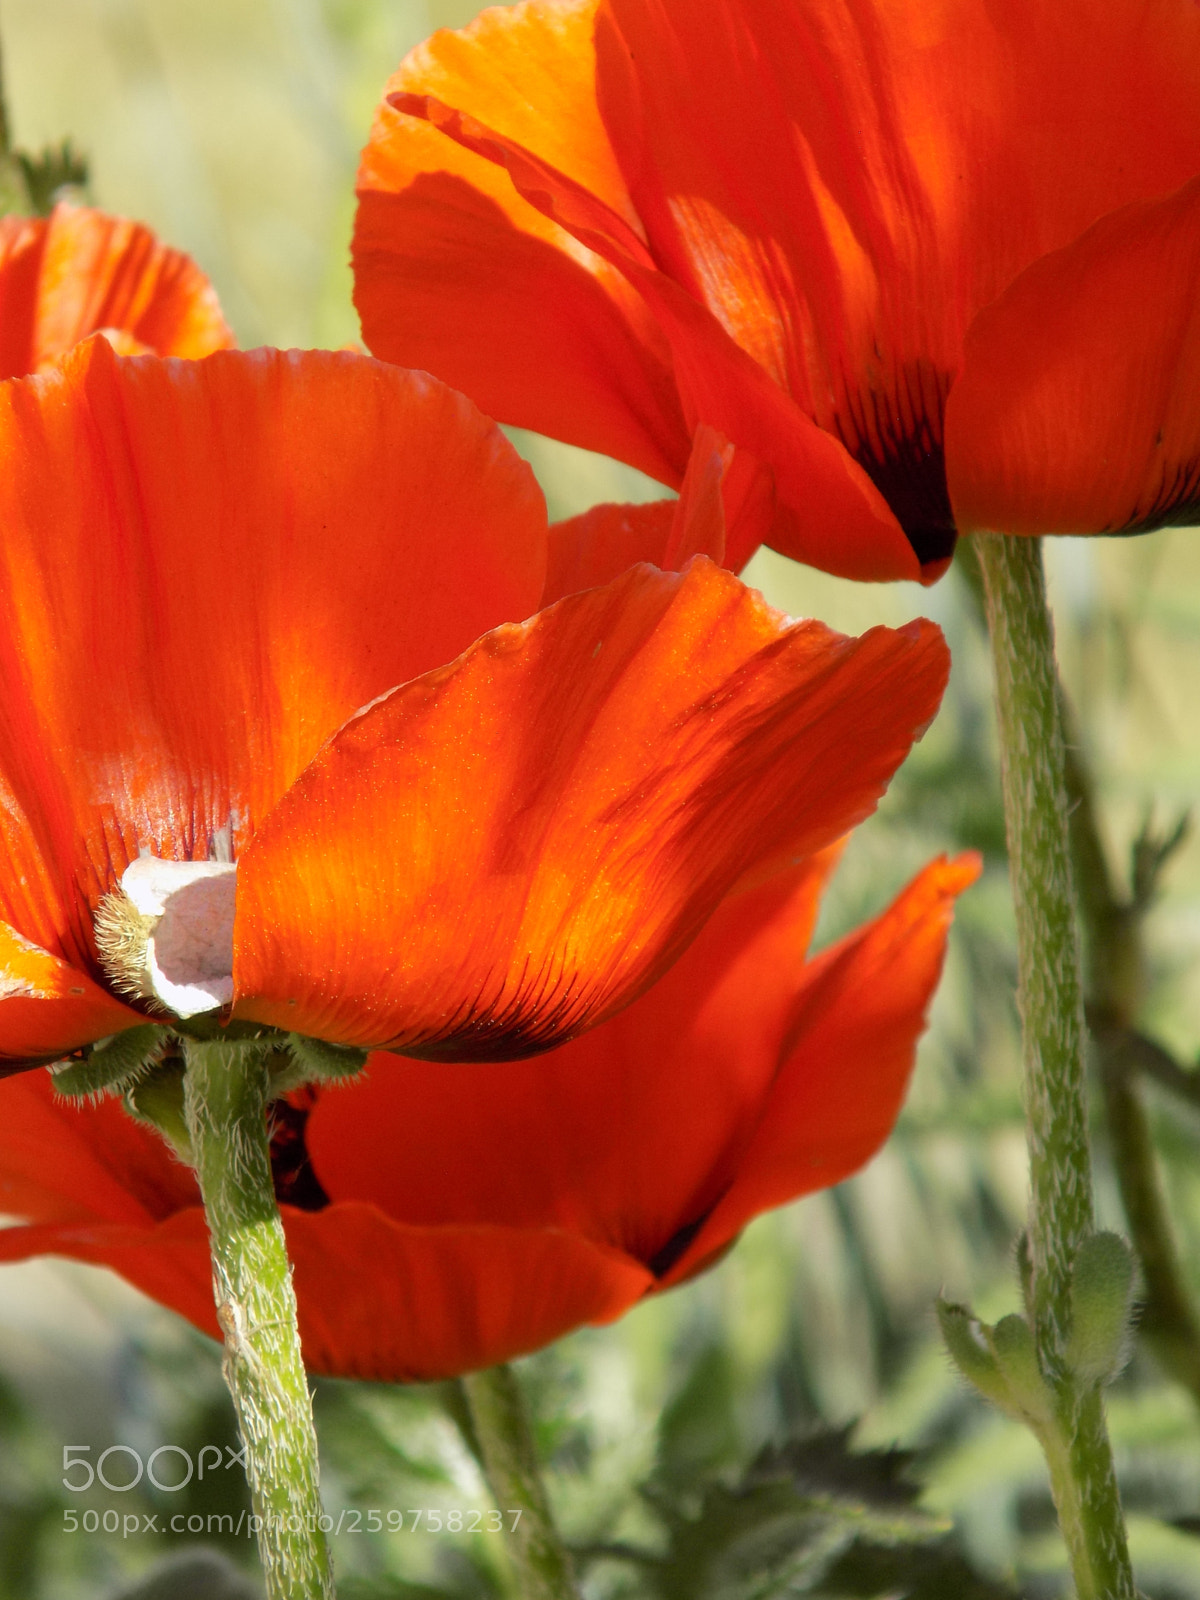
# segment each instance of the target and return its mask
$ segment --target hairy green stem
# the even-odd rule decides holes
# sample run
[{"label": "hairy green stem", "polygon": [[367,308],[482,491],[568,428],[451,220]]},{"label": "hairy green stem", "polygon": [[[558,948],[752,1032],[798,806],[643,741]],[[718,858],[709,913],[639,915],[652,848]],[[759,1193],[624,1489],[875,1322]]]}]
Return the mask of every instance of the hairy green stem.
[{"label": "hairy green stem", "polygon": [[218,1319],[225,1336],[224,1374],[235,1404],[243,1443],[268,1600],[331,1600],[334,1591],[321,1520],[316,1440],[310,1395],[299,1346],[296,1305],[280,1216],[273,1191],[266,1115],[268,1077],[265,1054],[255,1045],[201,1042],[185,1040],[184,1110],[209,1228]]},{"label": "hairy green stem", "polygon": [[1063,746],[1051,620],[1046,602],[1040,540],[989,535],[978,540],[994,663],[1010,866],[1016,912],[1027,1134],[1031,1184],[1029,1236],[1032,1322],[1039,1364],[1054,1393],[1065,1448],[1063,1461],[1051,1462],[1052,1483],[1080,1600],[1136,1600],[1127,1542],[1100,1394],[1077,1383],[1066,1358],[1072,1320],[1072,1272],[1079,1246],[1093,1228],[1080,952],[1071,875]]},{"label": "hairy green stem", "polygon": [[569,1556],[555,1525],[542,1479],[524,1398],[515,1372],[507,1364],[468,1375],[462,1381],[475,1439],[487,1480],[502,1516],[522,1600],[579,1600]]}]

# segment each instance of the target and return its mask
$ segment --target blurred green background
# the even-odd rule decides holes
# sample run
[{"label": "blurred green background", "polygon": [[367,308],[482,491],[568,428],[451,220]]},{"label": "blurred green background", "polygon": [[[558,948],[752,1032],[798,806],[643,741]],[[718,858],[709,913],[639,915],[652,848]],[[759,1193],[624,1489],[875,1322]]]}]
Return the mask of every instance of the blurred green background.
[{"label": "blurred green background", "polygon": [[[940,1291],[993,1317],[1015,1307],[1012,1250],[1024,1211],[1025,1168],[1012,985],[1014,965],[985,640],[962,563],[937,588],[851,586],[762,554],[748,573],[775,604],[853,632],[925,612],[946,628],[956,664],[944,711],[873,819],[855,838],[823,912],[819,943],[874,912],[929,855],[970,845],[985,851],[986,877],[963,901],[946,975],[905,1114],[891,1143],[859,1178],[755,1223],[729,1260],[698,1283],[640,1308],[613,1328],[583,1332],[521,1366],[535,1400],[556,1503],[593,1595],[735,1600],[805,1594],[963,1600],[1063,1594],[1062,1560],[1034,1441],[987,1410],[954,1377],[935,1337],[931,1303]],[[15,140],[29,150],[70,136],[89,161],[95,202],[146,221],[209,272],[242,344],[338,345],[357,339],[347,262],[354,168],[382,83],[406,50],[438,25],[462,25],[477,8],[462,0],[0,0],[5,76]],[[104,1272],[41,1261],[0,1273],[0,1600],[166,1595],[217,1600],[256,1593],[248,1541],[63,1530],[63,1510],[220,1513],[244,1504],[236,1474],[215,1474],[180,1495],[71,1495],[62,1488],[62,1445],[127,1443],[145,1456],[158,1445],[233,1442],[216,1348]],[[1103,831],[1122,885],[1132,845],[1148,816],[1164,828],[1193,804],[1200,772],[1200,536],[1180,530],[1132,540],[1052,541],[1048,556],[1066,681],[1100,798]],[[317,1394],[327,1506],[470,1509],[490,1502],[438,1391],[324,1383]],[[1144,1343],[1111,1394],[1111,1415],[1141,1585],[1153,1600],[1200,1600],[1200,1428],[1196,1396],[1164,1375]],[[334,1540],[344,1598],[512,1595],[500,1541],[480,1535],[362,1531]],[[1186,1062],[1200,1046],[1200,844],[1193,834],[1171,860],[1146,932],[1151,978],[1142,1025]],[[1200,1301],[1200,1102],[1145,1087],[1188,1292]],[[615,463],[520,434],[558,516],[605,499],[649,498],[656,486]],[[1125,1230],[1098,1099],[1096,1128],[1102,1221]]]}]

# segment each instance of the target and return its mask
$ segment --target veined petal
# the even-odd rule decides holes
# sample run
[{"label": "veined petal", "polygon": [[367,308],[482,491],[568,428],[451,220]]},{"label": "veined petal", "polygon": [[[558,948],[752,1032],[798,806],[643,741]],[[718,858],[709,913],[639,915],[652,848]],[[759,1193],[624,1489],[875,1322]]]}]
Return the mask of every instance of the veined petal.
[{"label": "veined petal", "polygon": [[5,923],[0,923],[0,1075],[42,1062],[54,1060],[79,1047],[128,1028],[144,1025],[146,1018],[107,994],[89,975],[30,943]]},{"label": "veined petal", "polygon": [[531,613],[544,586],[545,503],[526,465],[469,402],[431,379],[348,353],[221,352],[201,362],[117,359],[103,339],[92,339],[43,377],[6,384],[0,392],[0,678],[0,790],[6,795],[1,826],[14,864],[0,885],[0,915],[43,948],[93,972],[92,909],[139,851],[174,859],[205,858],[215,837],[238,849],[332,731],[374,696],[451,658],[487,627]]},{"label": "veined petal", "polygon": [[529,1],[506,11],[488,10],[460,33],[441,31],[411,54],[389,82],[360,165],[354,242],[355,297],[368,347],[385,359],[434,371],[475,398],[492,415],[619,457],[667,483],[678,483],[687,457],[687,435],[675,393],[666,344],[636,292],[617,270],[524,200],[490,161],[452,144],[431,127],[391,108],[385,96],[415,89],[452,100],[471,92],[485,99],[487,119],[565,170],[634,221],[595,106],[592,34],[595,0]]},{"label": "veined petal", "polygon": [[[405,1228],[368,1206],[346,1202],[315,1213],[281,1207],[297,1300],[301,1344],[306,1366],[314,1372],[389,1381],[429,1381],[496,1364],[542,1346],[583,1323],[609,1321],[633,1304],[653,1282],[647,1270],[613,1251],[557,1232],[495,1228]],[[29,1226],[0,1230],[0,1260],[14,1261],[48,1253],[107,1267],[214,1338],[220,1337],[213,1305],[207,1231],[203,1212],[198,1205],[154,1225]]]},{"label": "veined petal", "polygon": [[712,312],[655,265],[654,259],[628,222],[578,182],[508,136],[432,96],[406,92],[389,97],[395,108],[423,117],[466,150],[506,170],[517,192],[590,250],[619,270],[641,295],[667,341],[685,417],[692,430],[705,423],[773,470],[776,490],[785,513],[773,526],[770,542],[781,551],[840,575],[871,580],[920,577],[920,562],[878,489],[836,438],[821,429],[735,340]]},{"label": "veined petal", "polygon": [[742,1147],[757,1127],[763,1099],[776,1071],[823,884],[840,850],[836,847],[727,898],[680,960],[644,995],[612,1019],[548,1055],[506,1063],[428,1065],[378,1053],[356,1083],[320,1096],[305,1125],[307,1151],[322,1188],[334,1199],[372,1203],[396,1221],[414,1225],[501,1225],[507,1228],[561,1230],[615,1248],[643,1263],[652,1263],[690,1223],[706,1215],[731,1182]]},{"label": "veined petal", "polygon": [[1032,534],[1130,532],[1197,520],[1200,504],[1200,178],[1165,199],[1128,206],[1100,220],[1076,241],[1031,265],[973,324],[967,336],[963,368],[951,392],[946,418],[948,479],[960,529]]},{"label": "veined petal", "polygon": [[570,597],[525,624],[490,633],[450,667],[406,686],[346,724],[260,827],[240,862],[234,969],[236,1015],[337,1041],[447,1059],[511,1059],[559,1044],[629,1003],[678,957],[738,878],[787,851],[799,857],[825,846],[866,815],[940,699],[948,664],[939,629],[926,622],[846,640],[813,622],[790,625],[730,575],[698,557],[681,576],[638,567],[605,588]]},{"label": "veined petal", "polygon": [[145,226],[90,208],[59,204],[48,218],[6,217],[0,220],[0,378],[17,377],[42,369],[91,334],[104,330],[125,353],[149,351],[166,356],[197,358],[234,344],[210,282],[188,256],[161,244]]},{"label": "veined petal", "polygon": [[741,348],[864,466],[906,528],[923,563],[935,563],[953,548],[953,528],[942,468],[941,412],[971,318],[1033,260],[1068,241],[1113,207],[1169,191],[1200,171],[1200,129],[1192,112],[1200,86],[1200,15],[1175,0],[1114,0],[1099,11],[1086,0],[1046,7],[1038,1],[940,0],[933,4],[808,0],[602,0],[596,29],[597,103],[659,269],[710,309]]},{"label": "veined petal", "polygon": [[821,954],[811,963],[789,1019],[790,1049],[770,1094],[764,1099],[758,1129],[746,1145],[733,1182],[666,1276],[666,1285],[688,1277],[725,1248],[754,1216],[809,1192],[831,1186],[860,1168],[886,1139],[901,1108],[929,1003],[940,975],[955,900],[980,874],[980,858],[970,853],[953,860],[939,859],[924,869],[879,918]]},{"label": "veined petal", "polygon": [[[955,530],[943,464],[943,412],[971,320],[1037,258],[1063,247],[1112,209],[1165,195],[1200,172],[1200,11],[1177,0],[1067,0],[1048,9],[1040,0],[939,0],[930,6],[814,0],[600,0],[593,28],[531,26],[525,7],[488,13],[488,50],[455,45],[453,72],[418,58],[392,88],[395,105],[445,134],[442,148],[401,122],[396,135],[420,146],[423,171],[451,173],[510,217],[522,202],[561,231],[545,243],[601,280],[606,262],[635,288],[670,349],[673,377],[689,427],[706,421],[774,472],[781,511],[769,542],[790,555],[856,578],[938,575],[952,552]],[[569,113],[551,136],[537,132],[537,113],[562,98],[549,85],[570,84]],[[572,415],[589,380],[574,351],[569,362]],[[513,280],[498,250],[500,284],[488,291],[500,306]]]}]

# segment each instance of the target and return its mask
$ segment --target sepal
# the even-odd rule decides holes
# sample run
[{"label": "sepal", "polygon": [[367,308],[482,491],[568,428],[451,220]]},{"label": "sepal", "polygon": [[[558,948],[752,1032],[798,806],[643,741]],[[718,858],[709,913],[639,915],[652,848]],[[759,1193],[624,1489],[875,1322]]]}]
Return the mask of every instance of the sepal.
[{"label": "sepal", "polygon": [[270,1100],[277,1099],[307,1084],[329,1084],[351,1079],[359,1074],[367,1059],[367,1051],[293,1033],[279,1038],[268,1059]]},{"label": "sepal", "polygon": [[168,1037],[168,1030],[160,1026],[148,1024],[123,1031],[93,1044],[80,1060],[65,1062],[50,1068],[55,1093],[69,1099],[99,1098],[104,1095],[126,1092],[151,1070],[160,1057]]},{"label": "sepal", "polygon": [[195,1165],[191,1141],[184,1114],[184,1063],[177,1054],[159,1064],[158,1068],[134,1085],[125,1096],[126,1109],[138,1120],[150,1123],[162,1136],[182,1161],[189,1166]]}]

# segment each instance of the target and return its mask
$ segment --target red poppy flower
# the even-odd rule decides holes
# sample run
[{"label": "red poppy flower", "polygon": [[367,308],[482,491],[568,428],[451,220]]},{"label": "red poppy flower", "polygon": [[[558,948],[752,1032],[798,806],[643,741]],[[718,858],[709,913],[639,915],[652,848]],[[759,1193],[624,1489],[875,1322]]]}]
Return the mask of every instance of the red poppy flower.
[{"label": "red poppy flower", "polygon": [[[427,1065],[376,1054],[357,1084],[302,1093],[278,1108],[273,1151],[307,1363],[320,1372],[395,1380],[448,1376],[532,1350],[585,1322],[604,1321],[712,1264],[753,1216],[856,1171],[888,1135],[904,1094],[918,1035],[940,967],[953,899],[978,870],[973,858],[931,864],[879,918],[813,959],[804,960],[819,895],[836,851],[828,851],[729,897],[677,965],[626,1011],[551,1055],[499,1065]],[[130,1121],[113,1101],[81,1109],[54,1100],[47,1074],[26,1074],[0,1085],[0,1208],[31,1223],[0,1232],[0,1259],[50,1253],[105,1265],[216,1336],[203,1214],[192,1177],[151,1131]]]},{"label": "red poppy flower", "polygon": [[1038,532],[1130,531],[1191,519],[1200,505],[1200,179],[1200,9],[1190,0],[1008,0],[835,0],[527,0],[421,45],[393,77],[360,166],[354,269],[365,339],[378,355],[427,367],[471,393],[494,415],[624,459],[670,484],[680,480],[696,423],[714,426],[775,479],[771,544],[797,558],[853,578],[937,577],[952,552],[956,528]]},{"label": "red poppy flower", "polygon": [[186,255],[162,245],[146,227],[90,208],[59,204],[48,218],[0,217],[0,378],[18,377],[41,370],[89,335],[102,331],[123,354],[151,352],[169,356],[200,357],[234,344],[209,281]]},{"label": "red poppy flower", "polygon": [[434,380],[348,353],[221,352],[199,363],[120,358],[93,338],[44,375],[0,387],[0,835],[9,867],[0,886],[0,1059],[19,1069],[147,1022],[208,1012],[334,1043],[457,1060],[522,1056],[559,1044],[612,1015],[661,976],[745,875],[821,850],[869,811],[941,696],[948,660],[939,630],[924,621],[847,640],[815,623],[792,623],[703,557],[676,574],[643,566],[534,615],[545,583],[548,535],[541,491],[494,426]]}]

